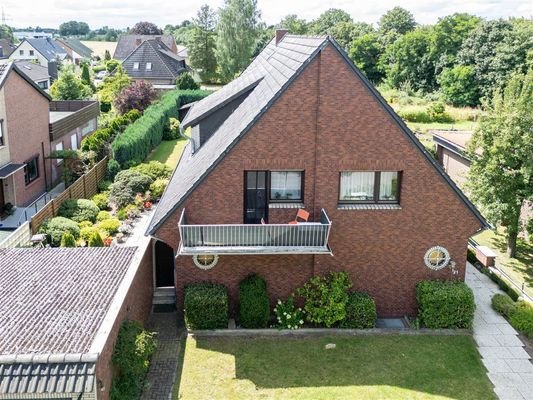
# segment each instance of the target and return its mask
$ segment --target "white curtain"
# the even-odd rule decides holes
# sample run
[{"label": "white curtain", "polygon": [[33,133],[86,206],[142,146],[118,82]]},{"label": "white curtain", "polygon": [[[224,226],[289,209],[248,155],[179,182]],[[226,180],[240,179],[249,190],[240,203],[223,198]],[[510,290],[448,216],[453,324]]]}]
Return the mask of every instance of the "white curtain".
[{"label": "white curtain", "polygon": [[271,198],[274,200],[296,200],[301,199],[301,172],[271,172]]},{"label": "white curtain", "polygon": [[397,184],[397,178],[398,172],[381,172],[380,183],[380,200],[396,200]]},{"label": "white curtain", "polygon": [[374,180],[375,172],[342,172],[341,175],[340,190],[341,196],[340,200],[350,200],[357,201],[372,200],[374,191]]}]

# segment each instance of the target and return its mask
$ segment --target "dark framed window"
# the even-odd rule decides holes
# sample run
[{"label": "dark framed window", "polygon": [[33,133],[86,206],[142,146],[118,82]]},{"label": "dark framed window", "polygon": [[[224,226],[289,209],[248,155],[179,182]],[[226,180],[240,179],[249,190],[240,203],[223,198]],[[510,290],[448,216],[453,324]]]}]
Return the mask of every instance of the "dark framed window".
[{"label": "dark framed window", "polygon": [[35,157],[29,160],[24,164],[26,164],[24,168],[25,180],[26,185],[27,185],[36,180],[39,176],[39,156],[35,156]]},{"label": "dark framed window", "polygon": [[29,55],[32,56],[34,55],[34,51],[33,50],[29,50]]},{"label": "dark framed window", "polygon": [[4,141],[3,124],[4,120],[2,119],[0,119],[0,146],[4,146]]},{"label": "dark framed window", "polygon": [[301,202],[303,199],[303,181],[304,183],[303,175],[304,175],[303,171],[270,171],[270,191],[269,189],[270,197],[270,201],[275,202]]},{"label": "dark framed window", "polygon": [[397,171],[345,171],[340,173],[339,194],[339,202],[351,204],[354,203],[368,203],[373,204],[377,203],[392,204],[399,204],[401,181],[401,172]]},{"label": "dark framed window", "polygon": [[46,80],[44,81],[42,81],[38,82],[38,85],[41,89],[46,90],[48,89],[48,81]]}]

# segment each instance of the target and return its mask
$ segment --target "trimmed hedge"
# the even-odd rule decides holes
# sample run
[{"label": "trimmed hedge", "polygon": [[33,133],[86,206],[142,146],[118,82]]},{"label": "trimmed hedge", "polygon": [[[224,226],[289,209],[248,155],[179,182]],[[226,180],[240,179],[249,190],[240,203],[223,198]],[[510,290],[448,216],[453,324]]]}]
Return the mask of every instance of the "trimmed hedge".
[{"label": "trimmed hedge", "polygon": [[69,232],[73,235],[75,239],[78,239],[80,235],[80,229],[75,221],[64,217],[59,216],[45,221],[41,226],[38,233],[43,233],[47,235],[47,239],[53,247],[58,247],[65,232]]},{"label": "trimmed hedge", "polygon": [[511,325],[526,336],[531,340],[533,340],[533,306],[524,301],[519,301],[516,305],[516,309],[512,314],[510,318]]},{"label": "trimmed hedge", "polygon": [[518,292],[517,292],[512,288],[503,280],[497,275],[493,273],[487,268],[481,268],[481,272],[488,276],[493,282],[497,283],[500,289],[505,292],[510,296],[513,301],[517,301],[520,296]]},{"label": "trimmed hedge", "polygon": [[353,292],[348,294],[348,301],[346,305],[346,316],[340,325],[342,328],[361,329],[365,329],[374,328],[377,317],[376,306],[372,297],[366,293],[360,292]]},{"label": "trimmed hedge", "polygon": [[507,318],[510,318],[516,309],[516,305],[514,301],[506,294],[495,294],[491,300],[491,304],[494,310],[495,310]]},{"label": "trimmed hedge", "polygon": [[184,309],[185,323],[188,329],[220,329],[227,328],[228,324],[228,312],[229,308],[227,288],[223,285],[210,283],[200,283],[187,286],[185,290]]},{"label": "trimmed hedge", "polygon": [[184,104],[199,100],[207,96],[211,92],[207,91],[186,91],[174,90],[163,95],[160,101],[146,109],[142,117],[126,128],[125,131],[118,135],[112,144],[113,157],[123,168],[129,165],[135,165],[141,163],[147,157],[151,150],[159,144],[162,140],[164,131],[167,126],[169,118],[178,118],[179,107]]},{"label": "trimmed hedge", "polygon": [[70,199],[63,202],[60,207],[58,213],[59,216],[71,219],[76,222],[81,222],[86,220],[94,223],[98,214],[100,210],[96,204],[93,201],[85,199]]},{"label": "trimmed hedge", "polygon": [[270,313],[269,297],[268,297],[266,281],[258,275],[250,275],[239,283],[239,324],[245,328],[266,328],[268,324]]},{"label": "trimmed hedge", "polygon": [[474,297],[472,290],[463,282],[439,281],[420,281],[416,287],[417,299],[419,306],[419,317],[423,325],[430,329],[449,328],[465,328],[470,329],[472,326],[475,308]]}]

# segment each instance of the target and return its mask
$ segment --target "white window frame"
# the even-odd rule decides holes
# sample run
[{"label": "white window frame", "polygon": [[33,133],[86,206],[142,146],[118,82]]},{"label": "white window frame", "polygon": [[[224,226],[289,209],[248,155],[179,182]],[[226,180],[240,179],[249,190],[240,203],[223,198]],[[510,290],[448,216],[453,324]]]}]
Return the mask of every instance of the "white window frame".
[{"label": "white window frame", "polygon": [[151,71],[152,69],[152,64],[151,62],[147,62],[146,65],[146,71]]},{"label": "white window frame", "polygon": [[77,132],[70,137],[71,145],[71,149],[76,150],[78,150],[78,141]]},{"label": "white window frame", "polygon": [[139,70],[139,62],[134,62],[133,65],[133,70]]},{"label": "white window frame", "polygon": [[[64,149],[63,142],[61,141],[55,145],[55,150],[58,151],[62,151]],[[63,163],[63,159],[59,158],[55,160],[58,166],[59,165]]]}]

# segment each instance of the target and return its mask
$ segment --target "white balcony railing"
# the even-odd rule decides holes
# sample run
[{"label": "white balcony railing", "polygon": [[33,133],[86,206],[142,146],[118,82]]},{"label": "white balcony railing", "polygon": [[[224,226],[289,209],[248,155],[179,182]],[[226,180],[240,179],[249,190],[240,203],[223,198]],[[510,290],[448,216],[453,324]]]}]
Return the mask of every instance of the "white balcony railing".
[{"label": "white balcony railing", "polygon": [[309,222],[294,224],[248,224],[214,225],[187,225],[185,211],[183,210],[179,223],[179,229],[181,240],[179,254],[185,255],[208,254],[322,254],[332,254],[328,244],[331,223],[325,211],[321,211],[318,222]]}]

